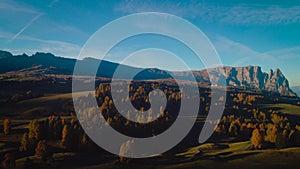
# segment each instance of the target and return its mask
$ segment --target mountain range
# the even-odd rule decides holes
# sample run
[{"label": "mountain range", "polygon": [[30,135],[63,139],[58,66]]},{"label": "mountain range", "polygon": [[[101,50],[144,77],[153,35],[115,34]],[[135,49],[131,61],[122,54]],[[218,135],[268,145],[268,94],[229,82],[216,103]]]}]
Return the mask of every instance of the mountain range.
[{"label": "mountain range", "polygon": [[[278,93],[285,96],[296,96],[296,95],[289,86],[289,82],[279,68],[272,70],[268,73],[262,71],[261,67],[257,66],[235,67],[227,66],[212,68],[196,71],[182,71],[170,72],[154,68],[143,69],[102,60],[96,76],[109,78],[113,77],[116,68],[121,69],[123,74],[125,75],[129,72],[134,71],[140,72],[134,78],[138,80],[149,79],[162,79],[169,78],[174,75],[183,79],[189,79],[193,74],[197,81],[200,82],[217,85],[225,85],[220,83],[226,79],[226,86],[232,86],[252,88]],[[30,56],[25,54],[19,55],[13,55],[9,52],[0,50],[0,73],[4,73],[14,71],[18,71],[36,66],[40,68],[47,68],[48,71],[43,73],[56,74],[72,75],[76,59],[65,58],[56,56],[50,53],[42,53],[38,52]],[[86,58],[82,60],[78,60],[77,64],[78,64],[85,68],[84,70],[80,72],[80,75],[89,75],[90,71],[94,71],[90,69],[97,64],[99,60],[92,58]],[[210,79],[208,75],[208,71],[212,75]]]}]

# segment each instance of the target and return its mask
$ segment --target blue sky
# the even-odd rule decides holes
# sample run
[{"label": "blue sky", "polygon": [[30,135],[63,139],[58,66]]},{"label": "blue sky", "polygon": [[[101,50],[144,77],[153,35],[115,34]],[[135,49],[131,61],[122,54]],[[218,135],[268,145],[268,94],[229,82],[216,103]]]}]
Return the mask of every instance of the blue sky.
[{"label": "blue sky", "polygon": [[[179,16],[194,24],[205,33],[215,47],[224,65],[236,66],[259,65],[266,71],[279,67],[288,78],[292,86],[300,85],[299,67],[300,63],[300,1],[251,1],[251,3],[244,1],[228,1],[224,0],[212,1],[207,0],[197,1],[101,1],[42,0],[23,0],[17,1],[9,0],[0,0],[0,44],[2,50],[7,50],[15,54],[32,54],[38,51],[45,52],[50,52],[60,56],[76,58],[85,43],[93,33],[106,24],[120,17],[139,12],[164,12]],[[169,50],[176,49],[175,53],[184,59],[191,54],[177,43],[167,38],[145,35],[146,36],[132,38],[123,42],[114,49],[106,59],[119,62],[121,57],[141,49],[154,47]],[[137,66],[156,60],[160,57],[156,51],[139,61],[133,60],[132,65]],[[158,67],[173,70],[179,69],[171,59],[168,63],[158,64]],[[203,69],[202,64],[190,64],[192,69]]]}]

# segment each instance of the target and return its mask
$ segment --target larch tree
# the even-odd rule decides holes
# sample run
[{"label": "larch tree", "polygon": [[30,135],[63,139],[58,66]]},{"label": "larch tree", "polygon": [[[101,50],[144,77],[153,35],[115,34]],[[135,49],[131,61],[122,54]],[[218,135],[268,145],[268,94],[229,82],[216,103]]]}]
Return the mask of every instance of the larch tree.
[{"label": "larch tree", "polygon": [[19,149],[21,151],[28,151],[30,148],[30,142],[29,138],[28,133],[24,133],[21,141],[21,145]]},{"label": "larch tree", "polygon": [[127,156],[129,156],[133,154],[134,150],[133,145],[134,145],[134,141],[133,140],[129,140],[125,142],[121,145],[119,153],[119,157],[120,157],[119,161],[122,163],[127,164],[129,163],[131,159],[126,157]]},{"label": "larch tree", "polygon": [[260,131],[258,130],[260,129],[254,129],[252,133],[251,142],[255,149],[261,149],[263,146],[263,137]]},{"label": "larch tree", "polygon": [[4,159],[2,162],[2,168],[5,169],[15,169],[16,167],[16,163],[14,155],[10,153],[6,153],[8,154],[5,154]]},{"label": "larch tree", "polygon": [[28,135],[30,139],[35,139],[36,137],[36,130],[38,123],[38,121],[36,120],[31,120],[28,126],[29,134]]},{"label": "larch tree", "polygon": [[65,145],[65,148],[73,148],[74,142],[73,137],[74,139],[73,135],[72,126],[69,124],[65,124],[62,131],[62,142],[61,142],[64,147]]},{"label": "larch tree", "polygon": [[40,141],[39,141],[35,150],[35,156],[41,159],[41,160],[46,161],[46,160],[49,155],[48,148],[48,144],[47,146],[46,140],[42,140]]},{"label": "larch tree", "polygon": [[238,136],[238,131],[237,124],[233,121],[232,123],[231,121],[228,131],[231,136]]},{"label": "larch tree", "polygon": [[41,140],[46,139],[47,135],[47,132],[46,121],[41,121],[33,120],[31,121],[30,122],[28,127],[29,131],[29,139],[34,139],[38,141]]},{"label": "larch tree", "polygon": [[3,127],[4,135],[8,135],[11,131],[11,121],[8,119],[4,119],[3,123]]},{"label": "larch tree", "polygon": [[276,143],[278,129],[277,128],[275,125],[270,123],[269,125],[268,123],[266,134],[265,141],[267,141],[271,143]]}]

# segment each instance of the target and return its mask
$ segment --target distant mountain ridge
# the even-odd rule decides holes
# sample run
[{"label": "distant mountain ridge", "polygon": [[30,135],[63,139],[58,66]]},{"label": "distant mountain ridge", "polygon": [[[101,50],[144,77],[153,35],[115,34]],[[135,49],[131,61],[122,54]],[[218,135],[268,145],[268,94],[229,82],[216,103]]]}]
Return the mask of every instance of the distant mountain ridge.
[{"label": "distant mountain ridge", "polygon": [[[211,82],[216,85],[225,85],[220,83],[226,79],[226,85],[231,86],[236,86],[254,88],[267,91],[274,92],[287,96],[296,96],[296,95],[289,86],[289,82],[279,68],[272,70],[268,73],[262,71],[261,67],[257,66],[236,67],[224,66],[225,67],[210,68],[199,71],[191,71],[169,72],[155,68],[145,69],[123,65],[103,60],[96,76],[111,78],[118,66],[125,71],[122,73],[126,74],[126,72],[135,71],[141,72],[134,78],[138,80],[149,79],[160,79],[169,78],[173,75],[180,77],[182,79],[188,79],[192,76],[191,72],[198,82],[211,83]],[[50,53],[42,53],[38,52],[31,56],[25,55],[27,54],[13,56],[10,52],[0,50],[0,73],[3,73],[11,71],[17,71],[39,65],[43,68],[51,68],[51,73],[58,74],[67,74],[72,75],[76,59],[65,58],[56,56]],[[76,62],[86,69],[81,72],[81,75],[86,75],[93,70],[90,69],[97,64],[98,59],[87,58]],[[208,71],[212,76],[209,80]]]},{"label": "distant mountain ridge", "polygon": [[300,86],[294,86],[290,88],[293,90],[299,97],[300,95]]},{"label": "distant mountain ridge", "polygon": [[216,79],[225,78],[228,86],[237,86],[255,88],[272,92],[276,92],[286,96],[296,96],[296,95],[289,86],[289,84],[288,80],[284,75],[278,67],[274,70],[271,69],[269,73],[263,72],[260,66],[235,67],[225,66],[226,67],[221,67],[215,68],[217,72],[223,72],[219,70],[222,69],[224,73],[222,74],[213,74],[213,76],[217,76]]}]

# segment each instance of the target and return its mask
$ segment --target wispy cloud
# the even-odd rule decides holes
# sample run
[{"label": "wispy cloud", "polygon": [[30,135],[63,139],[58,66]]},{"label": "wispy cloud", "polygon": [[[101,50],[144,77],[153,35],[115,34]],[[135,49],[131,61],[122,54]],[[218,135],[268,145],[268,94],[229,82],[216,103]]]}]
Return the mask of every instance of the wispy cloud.
[{"label": "wispy cloud", "polygon": [[35,9],[30,7],[23,4],[21,4],[18,2],[17,2],[10,0],[11,1],[5,0],[1,0],[0,3],[0,10],[4,10],[9,11],[12,13],[13,12],[30,13],[35,14],[40,12]]},{"label": "wispy cloud", "polygon": [[5,31],[4,31],[0,29],[0,38],[7,39],[11,38],[13,35],[12,33]]},{"label": "wispy cloud", "polygon": [[57,40],[42,39],[28,36],[21,35],[17,37],[18,41],[18,43],[21,42],[25,45],[20,46],[16,46],[14,45],[15,41],[8,41],[5,39],[10,39],[13,35],[12,33],[4,31],[0,29],[0,43],[1,41],[6,41],[6,46],[2,47],[2,50],[7,50],[15,54],[20,54],[25,53],[31,55],[29,54],[33,54],[36,52],[50,52],[56,55],[66,57],[71,57],[76,58],[81,50],[82,46],[77,45],[75,44]]},{"label": "wispy cloud", "polygon": [[129,65],[137,67],[148,68],[157,68],[165,70],[176,71],[182,70],[186,70],[190,69],[188,67],[182,59],[173,53],[169,51],[164,50],[156,48],[149,48],[141,50],[135,52],[131,54],[123,60],[120,62],[123,64]]},{"label": "wispy cloud", "polygon": [[281,60],[298,59],[300,55],[300,46],[296,46],[296,47],[285,48],[283,49],[275,50],[266,52],[265,54],[270,55],[276,58]]},{"label": "wispy cloud", "polygon": [[218,19],[219,17],[221,22],[229,23],[244,24],[257,24],[261,25],[270,24],[280,24],[299,23],[300,21],[300,6],[296,6],[284,7],[276,5],[265,6],[257,5],[248,6],[246,5],[242,5],[238,6],[234,6],[230,8],[224,8],[220,9],[219,16],[217,16]]},{"label": "wispy cloud", "polygon": [[289,80],[291,85],[300,85],[300,79],[298,75],[299,69],[299,64],[300,46],[291,47],[264,52],[259,52],[252,49],[246,45],[229,39],[225,37],[221,36],[217,36],[213,41],[213,45],[214,44],[218,52],[223,59],[222,61],[226,64],[224,65],[239,66],[256,65],[261,66],[265,70],[279,68],[283,71],[285,75]]},{"label": "wispy cloud", "polygon": [[53,40],[47,40],[29,37],[22,37],[24,38],[19,38],[27,41],[29,41],[40,42],[36,45],[31,47],[35,52],[39,51],[46,52],[54,53],[53,54],[65,57],[69,57],[76,58],[79,53],[81,49],[81,46],[70,43],[65,42],[61,41]]},{"label": "wispy cloud", "polygon": [[261,4],[239,4],[229,5],[224,3],[220,4],[207,3],[195,2],[194,1],[185,3],[183,2],[166,2],[144,1],[136,1],[130,0],[128,1],[124,1],[119,4],[115,7],[115,10],[121,12],[125,13],[148,12],[150,11],[155,12],[165,12],[173,14],[184,17],[197,18],[207,22],[216,22],[234,24],[239,24],[250,25],[256,24],[260,25],[275,24],[279,24],[300,23],[300,6],[284,6],[268,4],[269,5]]},{"label": "wispy cloud", "polygon": [[[255,50],[239,42],[234,41],[223,36],[215,36],[217,37],[213,39],[213,44],[214,44],[219,54],[225,63],[234,66],[243,66],[251,64],[268,62],[269,63],[278,64],[278,58],[277,58],[270,53],[266,52],[267,53],[262,53]],[[228,60],[224,60],[225,57]]]},{"label": "wispy cloud", "polygon": [[52,2],[47,6],[50,8],[56,3],[60,0],[52,0]]},{"label": "wispy cloud", "polygon": [[19,35],[25,31],[33,22],[40,18],[43,14],[44,13],[41,13],[39,14],[33,18],[21,29],[20,30],[19,32],[14,35],[11,39],[12,40],[16,39]]},{"label": "wispy cloud", "polygon": [[181,16],[186,15],[186,13],[188,9],[184,8],[183,9],[182,3],[175,3],[166,1],[164,2],[159,2],[159,3],[152,1],[134,1],[128,0],[130,1],[124,1],[115,6],[115,11],[119,11],[124,13],[128,13],[147,12],[163,12],[175,14]]},{"label": "wispy cloud", "polygon": [[300,61],[299,60],[300,50],[300,46],[294,46],[296,47],[291,47],[277,50],[271,51],[269,51],[263,54],[265,54],[270,55],[276,58],[278,61],[277,67],[281,68],[289,81],[291,86],[299,86],[300,84],[299,69],[299,65]]},{"label": "wispy cloud", "polygon": [[[6,25],[6,29],[10,28],[11,30],[9,31],[16,30],[16,33],[11,36],[10,41],[14,40],[19,36],[28,28],[38,19],[44,14],[37,9],[25,3],[20,2],[12,0],[8,1],[6,0],[2,0],[4,1],[0,1],[0,12],[1,16],[4,16],[2,21],[3,22],[9,22],[3,25]],[[18,22],[13,22],[14,20],[18,20]]]},{"label": "wispy cloud", "polygon": [[[1,32],[0,38],[6,35],[4,43],[9,43],[18,40],[19,36],[23,35],[28,36],[44,39],[54,38],[59,41],[65,41],[66,38],[73,43],[78,42],[74,35],[82,39],[88,38],[89,34],[83,31],[76,26],[60,22],[51,18],[51,9],[47,10],[47,8],[51,8],[54,4],[58,3],[58,0],[52,0],[48,5],[42,7],[30,5],[30,3],[25,3],[18,1],[8,1],[4,0],[0,2],[0,19],[4,24],[0,26],[2,30],[11,33],[3,35]],[[7,38],[8,34],[11,37]]]}]

